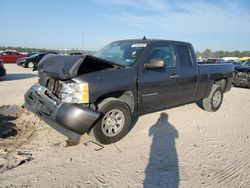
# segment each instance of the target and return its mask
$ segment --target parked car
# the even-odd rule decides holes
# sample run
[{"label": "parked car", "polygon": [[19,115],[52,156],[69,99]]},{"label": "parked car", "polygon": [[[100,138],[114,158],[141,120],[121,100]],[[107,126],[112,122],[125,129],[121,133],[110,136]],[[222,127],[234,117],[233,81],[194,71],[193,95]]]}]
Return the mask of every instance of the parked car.
[{"label": "parked car", "polygon": [[70,55],[84,55],[80,52],[72,52],[74,53],[70,53]]},{"label": "parked car", "polygon": [[1,53],[0,56],[0,60],[1,58],[3,62],[6,63],[16,63],[17,59],[26,57],[26,55],[13,51],[5,51]]},{"label": "parked car", "polygon": [[235,66],[235,69],[233,79],[233,83],[235,86],[250,87],[250,60],[246,61],[240,65]]},{"label": "parked car", "polygon": [[[17,61],[17,65],[22,66],[26,68],[35,68],[36,70],[37,65],[44,56],[52,52],[47,53],[49,52],[44,52],[42,53],[37,53],[25,58],[18,59]],[[52,53],[55,54],[57,53]]]},{"label": "parked car", "polygon": [[225,60],[221,58],[211,58],[207,59],[208,60],[204,63],[218,64],[219,63],[225,63]]},{"label": "parked car", "polygon": [[236,57],[224,57],[221,59],[225,60],[226,64],[227,63],[239,64],[240,62],[240,58]]},{"label": "parked car", "polygon": [[49,54],[47,53],[54,54],[59,54],[57,52],[51,51],[44,51],[40,53],[46,53]]},{"label": "parked car", "polygon": [[39,62],[47,53],[36,53],[38,54],[34,54],[28,57],[19,59],[17,61],[17,65],[22,66],[26,68],[35,68]]},{"label": "parked car", "polygon": [[196,59],[198,64],[206,63],[207,60],[206,59],[201,57],[197,57]]},{"label": "parked car", "polygon": [[223,93],[229,91],[231,87],[234,66],[231,64],[197,64],[194,49],[190,43],[184,42],[161,40],[125,40],[113,42],[92,55],[80,56],[50,55],[45,56],[38,65],[39,77],[39,83],[31,87],[25,94],[25,102],[24,106],[51,126],[71,139],[78,140],[82,134],[91,131],[95,139],[102,144],[109,144],[118,141],[127,134],[130,128],[132,116],[138,116],[172,107],[194,102],[201,100],[202,107],[208,111],[216,111],[220,108],[223,98]]},{"label": "parked car", "polygon": [[241,61],[229,60],[227,60],[226,63],[231,63],[235,65],[238,65],[242,63]]},{"label": "parked car", "polygon": [[5,69],[3,61],[0,59],[0,77],[3,76],[7,75],[6,74],[6,69]]},{"label": "parked car", "polygon": [[240,58],[240,61],[243,62],[250,60],[250,57],[244,57]]},{"label": "parked car", "polygon": [[29,57],[35,54],[39,53],[41,52],[29,52],[28,54],[27,52],[27,57]]}]

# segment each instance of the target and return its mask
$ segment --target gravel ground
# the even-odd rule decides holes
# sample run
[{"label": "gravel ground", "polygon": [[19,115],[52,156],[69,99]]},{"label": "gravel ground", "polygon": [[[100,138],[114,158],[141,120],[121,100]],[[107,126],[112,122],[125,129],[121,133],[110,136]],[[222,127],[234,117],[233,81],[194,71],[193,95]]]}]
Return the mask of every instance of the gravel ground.
[{"label": "gravel ground", "polygon": [[37,71],[32,71],[31,69],[27,69],[16,65],[17,64],[5,64],[5,67],[7,71],[7,76],[1,77],[0,78],[0,106],[8,104],[9,105],[22,105],[23,101],[23,97],[25,92],[28,88],[38,80],[37,73]]},{"label": "gravel ground", "polygon": [[[147,115],[140,117],[136,124],[127,136],[116,144],[101,146],[91,141],[90,137],[84,135],[78,145],[67,147],[66,138],[47,126],[31,114],[26,112],[11,121],[14,125],[27,126],[35,122],[36,130],[27,140],[24,144],[11,151],[3,151],[1,162],[5,170],[0,175],[0,187],[165,187],[233,187],[250,187],[250,102],[250,89],[238,88],[232,88],[232,90],[224,95],[224,101],[219,111],[212,113],[204,111],[195,104],[191,104]],[[34,73],[29,70],[16,67],[16,65],[5,65],[11,77],[1,78],[0,85],[0,105],[22,105],[23,95],[30,85],[37,80]],[[14,136],[8,137],[15,142]],[[15,81],[15,74],[19,75]]]}]

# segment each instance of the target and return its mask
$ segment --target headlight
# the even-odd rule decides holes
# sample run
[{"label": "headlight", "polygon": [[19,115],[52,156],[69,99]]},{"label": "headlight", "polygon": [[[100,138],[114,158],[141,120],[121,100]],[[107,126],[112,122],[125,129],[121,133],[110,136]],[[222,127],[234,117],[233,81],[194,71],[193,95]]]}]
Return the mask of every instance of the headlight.
[{"label": "headlight", "polygon": [[61,98],[63,102],[70,103],[89,103],[89,88],[88,83],[82,83],[80,84],[71,82],[69,83],[62,83],[61,88]]}]

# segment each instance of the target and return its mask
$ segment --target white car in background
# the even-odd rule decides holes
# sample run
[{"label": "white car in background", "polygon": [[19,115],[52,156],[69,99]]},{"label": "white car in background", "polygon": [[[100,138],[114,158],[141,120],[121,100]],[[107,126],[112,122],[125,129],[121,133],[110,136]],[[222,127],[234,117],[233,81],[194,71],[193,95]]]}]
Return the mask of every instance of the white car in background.
[{"label": "white car in background", "polygon": [[226,63],[232,63],[236,64],[241,63],[240,58],[236,57],[224,57],[221,59],[225,60]]}]

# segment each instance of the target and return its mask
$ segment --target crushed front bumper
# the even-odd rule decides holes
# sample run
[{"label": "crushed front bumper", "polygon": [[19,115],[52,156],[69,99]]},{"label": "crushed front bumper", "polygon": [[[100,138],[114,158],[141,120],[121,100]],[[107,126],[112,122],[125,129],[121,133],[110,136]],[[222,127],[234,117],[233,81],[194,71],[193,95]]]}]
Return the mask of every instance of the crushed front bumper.
[{"label": "crushed front bumper", "polygon": [[92,125],[96,122],[100,114],[92,110],[88,107],[82,105],[76,104],[63,103],[56,98],[56,96],[51,93],[47,88],[40,85],[34,85],[26,92],[25,96],[25,100],[24,107],[39,117],[49,125],[61,133],[70,138],[74,140],[79,140],[81,136],[90,129]]},{"label": "crushed front bumper", "polygon": [[235,79],[234,78],[233,83],[235,86],[244,87],[249,87],[250,89],[250,80],[246,80],[245,78],[245,80],[241,79]]},{"label": "crushed front bumper", "polygon": [[240,72],[235,70],[234,72],[233,83],[235,86],[244,87],[250,87],[250,73],[248,72]]}]

